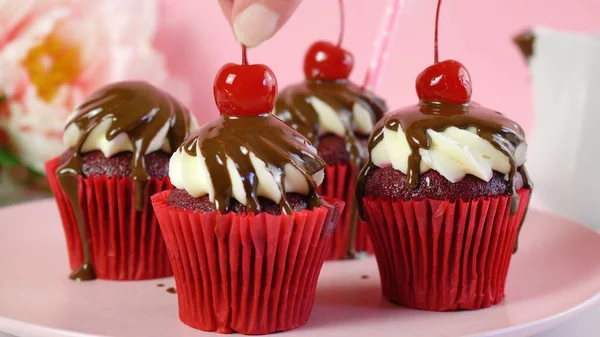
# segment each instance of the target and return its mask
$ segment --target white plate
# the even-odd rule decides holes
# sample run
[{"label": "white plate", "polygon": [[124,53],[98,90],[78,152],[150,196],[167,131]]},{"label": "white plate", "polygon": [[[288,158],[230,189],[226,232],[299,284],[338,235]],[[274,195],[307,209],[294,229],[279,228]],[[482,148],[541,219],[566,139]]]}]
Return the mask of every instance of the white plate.
[{"label": "white plate", "polygon": [[[520,250],[514,257],[509,274],[506,300],[499,305],[485,310],[439,313],[402,309],[381,299],[376,261],[372,258],[355,261],[326,262],[321,274],[314,309],[307,325],[282,335],[289,336],[412,336],[526,336],[549,329],[598,300],[600,287],[600,236],[574,222],[536,211],[530,211],[522,232]],[[183,337],[216,335],[191,329],[178,320],[176,295],[167,292],[166,288],[175,285],[173,278],[136,282],[97,281],[78,283],[69,280],[66,250],[58,213],[52,200],[45,200],[0,210],[0,330],[17,336],[38,337],[70,336],[151,337],[179,336]],[[161,282],[167,287],[156,287]]]}]

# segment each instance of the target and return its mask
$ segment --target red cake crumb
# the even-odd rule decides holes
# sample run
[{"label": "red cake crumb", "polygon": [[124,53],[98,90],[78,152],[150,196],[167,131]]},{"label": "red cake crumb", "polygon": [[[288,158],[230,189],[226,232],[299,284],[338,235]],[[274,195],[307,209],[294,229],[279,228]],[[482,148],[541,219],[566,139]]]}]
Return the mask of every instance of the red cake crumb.
[{"label": "red cake crumb", "polygon": [[[342,164],[347,164],[349,161],[349,156],[344,139],[342,137],[332,134],[325,134],[319,138],[317,149],[318,155],[324,160],[326,164],[332,165],[337,163]],[[366,153],[368,137],[358,136],[363,152]]]},{"label": "red cake crumb", "polygon": [[[403,173],[390,166],[383,168],[375,168],[367,179],[365,186],[364,195],[367,196],[406,200],[419,199],[455,200],[460,199],[466,200],[507,194],[508,181],[505,179],[506,175],[495,171],[492,179],[488,182],[480,179],[472,175],[468,175],[462,180],[456,183],[452,183],[435,170],[431,170],[421,175],[418,187],[414,189],[409,188],[407,181],[407,176]],[[523,183],[522,176],[516,172],[514,179],[514,184],[517,189],[523,187]]]},{"label": "red cake crumb", "polygon": [[[106,158],[101,151],[92,151],[82,155],[83,162],[81,171],[85,177],[96,175],[105,175],[109,177],[116,176],[126,177],[131,175],[132,161],[132,152],[122,152]],[[168,176],[169,162],[171,154],[159,151],[147,154],[144,158],[145,165],[147,173],[152,177],[161,178]],[[70,149],[61,155],[60,164],[64,164],[74,151]]]},{"label": "red cake crumb", "polygon": [[[208,195],[196,198],[187,193],[187,191],[179,189],[175,189],[167,198],[167,204],[180,209],[198,211],[205,213],[211,212],[215,210],[214,205],[209,199]],[[286,198],[293,211],[300,212],[307,208],[307,197],[294,193],[286,193]],[[259,197],[260,204],[264,212],[274,215],[280,215],[281,213],[280,205],[268,199]],[[231,201],[231,210],[236,213],[246,215],[246,207],[233,198]]]}]

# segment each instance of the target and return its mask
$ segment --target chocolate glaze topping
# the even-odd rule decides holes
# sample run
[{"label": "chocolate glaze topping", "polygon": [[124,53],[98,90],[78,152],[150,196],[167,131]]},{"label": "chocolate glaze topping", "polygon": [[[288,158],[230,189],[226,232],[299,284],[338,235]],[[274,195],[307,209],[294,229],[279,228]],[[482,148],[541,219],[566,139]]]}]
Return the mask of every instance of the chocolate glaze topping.
[{"label": "chocolate glaze topping", "polygon": [[355,134],[355,128],[353,121],[353,106],[357,102],[371,113],[371,118],[375,122],[381,119],[387,110],[385,102],[371,93],[357,86],[346,80],[328,81],[306,80],[305,82],[291,86],[283,90],[279,95],[274,112],[277,117],[309,139],[315,147],[319,144],[319,136],[323,134],[317,112],[308,101],[309,97],[316,97],[327,104],[339,114],[346,130],[344,139],[351,163],[359,167],[363,165],[366,159],[361,148],[360,140]]},{"label": "chocolate glaze topping", "polygon": [[257,213],[263,211],[257,194],[258,184],[258,179],[250,158],[252,153],[259,159],[265,162],[267,168],[275,178],[278,188],[282,195],[280,204],[282,211],[286,214],[291,214],[293,210],[286,198],[284,165],[289,164],[296,168],[304,177],[309,187],[308,202],[309,210],[324,203],[317,191],[317,186],[312,176],[324,168],[325,164],[317,155],[315,150],[310,148],[308,140],[293,129],[288,127],[280,120],[269,113],[257,116],[237,117],[221,115],[213,121],[205,125],[199,130],[191,134],[181,148],[189,155],[197,156],[199,151],[205,159],[205,163],[213,183],[215,208],[222,213],[231,212],[232,184],[227,165],[228,157],[234,162],[242,179],[247,201],[245,206],[248,212]]},{"label": "chocolate glaze topping", "polygon": [[73,280],[91,280],[96,278],[91,261],[89,244],[79,204],[79,178],[82,174],[82,157],[81,148],[92,130],[107,119],[113,121],[106,134],[106,139],[111,140],[121,134],[126,134],[133,145],[131,176],[135,184],[135,203],[136,209],[141,210],[145,208],[145,191],[149,178],[144,161],[144,157],[151,142],[167,122],[169,126],[167,137],[171,149],[176,149],[183,141],[189,131],[190,119],[188,110],[170,95],[145,82],[132,81],[115,83],[104,87],[95,92],[76,110],[75,115],[67,124],[65,129],[73,124],[77,126],[81,132],[79,139],[67,161],[57,171],[57,176],[62,188],[69,198],[77,220],[84,253],[84,260],[82,265],[69,276]]},{"label": "chocolate glaze topping", "polygon": [[[511,167],[508,177],[508,193],[512,196],[511,213],[516,212],[519,202],[519,198],[513,183],[515,175],[518,169],[522,175],[524,186],[531,187],[531,183],[524,168],[517,168],[514,154],[518,145],[525,141],[524,132],[518,124],[505,117],[500,113],[483,107],[476,103],[461,105],[422,101],[417,105],[398,110],[385,116],[378,124],[369,141],[369,156],[373,149],[383,138],[384,128],[397,131],[400,126],[405,133],[411,150],[411,154],[408,159],[407,179],[410,188],[416,188],[420,181],[420,170],[421,158],[419,148],[430,149],[430,140],[426,132],[429,129],[440,132],[451,126],[463,129],[470,127],[475,127],[479,136],[489,142],[498,150],[507,156]],[[361,171],[357,185],[356,197],[360,206],[361,218],[366,219],[362,205],[366,180],[370,175],[370,173],[376,166],[370,161]]]}]

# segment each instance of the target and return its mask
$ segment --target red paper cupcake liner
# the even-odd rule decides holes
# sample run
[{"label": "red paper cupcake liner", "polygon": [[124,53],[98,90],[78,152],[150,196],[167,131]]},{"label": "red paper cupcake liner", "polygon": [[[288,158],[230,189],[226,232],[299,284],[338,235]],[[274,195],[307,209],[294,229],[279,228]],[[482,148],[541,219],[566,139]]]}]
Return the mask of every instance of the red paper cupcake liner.
[{"label": "red paper cupcake liner", "polygon": [[[355,248],[356,252],[361,253],[361,252],[369,254],[374,254],[374,249],[367,226],[367,222],[360,220],[360,217],[359,217],[355,239]],[[358,218],[358,213],[357,216]]]},{"label": "red paper cupcake liner", "polygon": [[[92,265],[98,278],[110,280],[140,280],[167,277],[173,274],[163,237],[150,203],[150,195],[173,188],[168,178],[161,179],[151,178],[146,191],[147,205],[143,211],[139,212],[135,209],[134,184],[131,178],[96,176],[85,177],[79,176],[79,201],[86,229],[91,255]],[[63,191],[57,178],[56,171],[59,166],[59,157],[45,163],[47,176],[59,210],[65,234],[71,270],[76,270],[83,262],[83,251],[81,238],[73,209],[68,197]]]},{"label": "red paper cupcake liner", "polygon": [[152,202],[167,244],[175,276],[181,321],[196,329],[224,333],[263,334],[294,329],[304,324],[308,319],[313,305],[317,281],[339,214],[343,207],[343,202],[327,200],[332,205],[287,215],[274,216],[266,213],[241,215],[232,212],[225,214],[217,212],[204,213],[178,209],[166,204],[170,190],[152,196]]},{"label": "red paper cupcake liner", "polygon": [[518,191],[520,198],[519,206],[515,215],[510,215],[511,196],[503,196],[456,202],[428,199],[416,201],[403,201],[380,198],[365,197],[364,202],[369,221],[368,228],[372,237],[381,278],[382,290],[384,297],[399,305],[411,308],[435,311],[445,311],[463,309],[480,309],[499,303],[504,297],[505,282],[520,226],[528,205],[530,189],[522,189]]},{"label": "red paper cupcake liner", "polygon": [[[346,164],[337,164],[333,165],[326,165],[325,172],[325,178],[323,182],[319,187],[319,193],[323,196],[329,197],[344,201],[346,206],[341,216],[334,235],[332,236],[331,251],[327,256],[328,260],[343,259],[346,255],[347,249],[349,244],[351,224],[353,217],[353,212],[357,212],[354,194],[357,177],[357,170],[352,165]],[[358,220],[357,229],[355,236],[355,247],[356,252],[363,252],[372,253],[374,252],[368,232],[366,228],[367,224],[358,218],[358,214],[355,214]]]}]

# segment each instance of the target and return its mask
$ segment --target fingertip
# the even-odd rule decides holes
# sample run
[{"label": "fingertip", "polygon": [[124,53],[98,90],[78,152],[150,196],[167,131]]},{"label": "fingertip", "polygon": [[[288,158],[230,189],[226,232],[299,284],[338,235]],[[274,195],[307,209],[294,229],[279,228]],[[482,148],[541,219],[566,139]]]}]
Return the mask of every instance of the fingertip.
[{"label": "fingertip", "polygon": [[239,42],[249,47],[253,47],[257,46],[274,35],[277,29],[280,18],[280,15],[272,9],[259,2],[255,2],[245,8],[234,17],[233,22],[233,30]]},{"label": "fingertip", "polygon": [[239,42],[251,47],[257,46],[273,36],[288,20],[302,0],[239,0],[234,2],[232,11],[234,32]]}]

